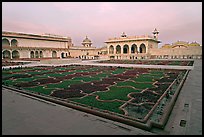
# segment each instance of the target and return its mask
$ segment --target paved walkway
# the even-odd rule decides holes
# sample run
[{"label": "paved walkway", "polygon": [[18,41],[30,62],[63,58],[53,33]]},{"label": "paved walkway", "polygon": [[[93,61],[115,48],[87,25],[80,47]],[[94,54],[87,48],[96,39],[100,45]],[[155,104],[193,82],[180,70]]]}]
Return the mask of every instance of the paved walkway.
[{"label": "paved walkway", "polygon": [[[159,134],[182,135],[202,135],[202,60],[195,60],[194,65],[194,69],[190,71],[186,80],[181,90],[174,107],[167,123],[164,130],[163,131],[156,129],[153,130],[154,132]],[[185,127],[180,126],[180,121],[185,119],[186,123]]]},{"label": "paved walkway", "polygon": [[[68,59],[66,64],[66,59],[63,63],[63,64],[56,63],[52,64],[48,63],[45,64],[40,62],[33,62],[29,64],[20,65],[20,66],[25,67],[43,66],[56,66],[76,64],[77,65],[85,65],[102,66],[114,66],[119,67],[117,66],[124,67],[128,67],[145,68],[151,68],[168,69],[180,69],[184,70],[183,69],[191,70],[195,67],[193,66],[184,66],[168,65],[152,65],[136,64],[119,64],[103,63],[97,63],[97,61],[102,61],[100,60],[89,60],[76,63],[73,63],[73,61],[69,62]],[[16,66],[5,66],[1,67],[6,69],[8,68],[12,68],[19,67],[18,65]]]},{"label": "paved walkway", "polygon": [[102,63],[86,62],[83,62],[79,63],[74,63],[72,64],[83,65],[87,65],[102,66],[113,66],[120,67],[118,66],[123,67],[128,67],[143,68],[152,68],[167,69],[183,69],[181,70],[186,69],[191,69],[189,70],[193,69],[193,66],[182,66],[166,65],[151,65],[135,64],[118,64]]}]

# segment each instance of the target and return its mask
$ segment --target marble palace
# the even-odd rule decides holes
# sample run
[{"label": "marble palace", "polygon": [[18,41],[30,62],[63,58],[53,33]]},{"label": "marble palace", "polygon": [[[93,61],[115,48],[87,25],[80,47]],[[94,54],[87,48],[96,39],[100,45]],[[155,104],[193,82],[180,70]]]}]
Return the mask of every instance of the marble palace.
[{"label": "marble palace", "polygon": [[177,41],[171,44],[165,44],[159,49],[158,44],[162,42],[158,38],[159,31],[155,28],[151,36],[147,35],[135,36],[127,36],[124,32],[120,37],[110,38],[104,41],[104,45],[102,48],[98,48],[92,45],[92,41],[86,36],[81,45],[75,46],[72,42],[71,37],[67,36],[62,36],[50,34],[29,34],[16,32],[12,32],[2,31],[2,59],[6,59],[31,60],[54,59],[73,58],[84,59],[129,59],[133,60],[138,59],[202,59],[202,47],[199,43],[195,42],[191,42],[191,43],[183,41]]}]

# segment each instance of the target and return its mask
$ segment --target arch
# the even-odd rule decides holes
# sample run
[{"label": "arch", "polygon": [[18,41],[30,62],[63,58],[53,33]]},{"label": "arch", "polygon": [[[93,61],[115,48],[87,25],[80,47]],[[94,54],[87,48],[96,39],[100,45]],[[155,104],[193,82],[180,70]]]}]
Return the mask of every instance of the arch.
[{"label": "arch", "polygon": [[31,51],[30,54],[30,58],[34,58],[35,56],[34,55],[34,51]]},{"label": "arch", "polygon": [[52,58],[56,58],[57,56],[57,52],[56,51],[52,51]]},{"label": "arch", "polygon": [[16,39],[12,39],[11,42],[11,46],[17,46],[18,45],[18,41]]},{"label": "arch", "polygon": [[146,48],[145,44],[142,43],[140,46],[140,53],[146,53]]},{"label": "arch", "polygon": [[129,47],[126,43],[126,45],[124,45],[123,50],[123,54],[128,54],[129,52]]},{"label": "arch", "polygon": [[6,59],[11,59],[11,55],[10,51],[6,50],[4,50],[3,53],[3,58]]},{"label": "arch", "polygon": [[109,54],[114,54],[114,48],[112,44],[109,48]]},{"label": "arch", "polygon": [[10,46],[10,43],[8,39],[4,38],[2,41],[2,47],[6,46]]},{"label": "arch", "polygon": [[131,53],[137,53],[137,45],[135,44],[134,43],[131,47]]},{"label": "arch", "polygon": [[39,58],[39,56],[38,51],[35,51],[35,58]]},{"label": "arch", "polygon": [[12,53],[12,58],[16,59],[21,57],[20,56],[20,55],[18,51],[16,50],[15,49]]},{"label": "arch", "polygon": [[116,54],[121,54],[121,47],[122,46],[118,45],[116,47]]},{"label": "arch", "polygon": [[63,51],[61,54],[61,58],[65,58],[65,55]]},{"label": "arch", "polygon": [[43,53],[44,52],[40,51],[40,58],[43,58]]}]

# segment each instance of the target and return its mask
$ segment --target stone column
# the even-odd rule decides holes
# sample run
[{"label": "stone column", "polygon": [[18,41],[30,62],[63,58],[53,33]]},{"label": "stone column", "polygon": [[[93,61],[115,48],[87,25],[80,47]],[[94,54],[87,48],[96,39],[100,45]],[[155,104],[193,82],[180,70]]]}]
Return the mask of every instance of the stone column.
[{"label": "stone column", "polygon": [[10,51],[10,59],[14,59],[12,57],[12,51]]},{"label": "stone column", "polygon": [[114,46],[114,51],[113,49],[114,53],[113,51],[114,55],[116,55],[116,46],[114,44],[113,48]]},{"label": "stone column", "polygon": [[140,52],[140,44],[137,48],[138,52],[139,54]]},{"label": "stone column", "polygon": [[129,46],[129,56],[131,53],[131,46]]}]

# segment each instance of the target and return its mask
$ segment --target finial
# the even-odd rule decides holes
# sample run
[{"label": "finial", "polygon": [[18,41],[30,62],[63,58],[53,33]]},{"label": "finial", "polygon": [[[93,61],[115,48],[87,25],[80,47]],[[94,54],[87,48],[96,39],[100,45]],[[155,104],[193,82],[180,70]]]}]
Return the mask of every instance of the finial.
[{"label": "finial", "polygon": [[126,35],[124,31],[121,36],[122,37],[126,37]]}]

